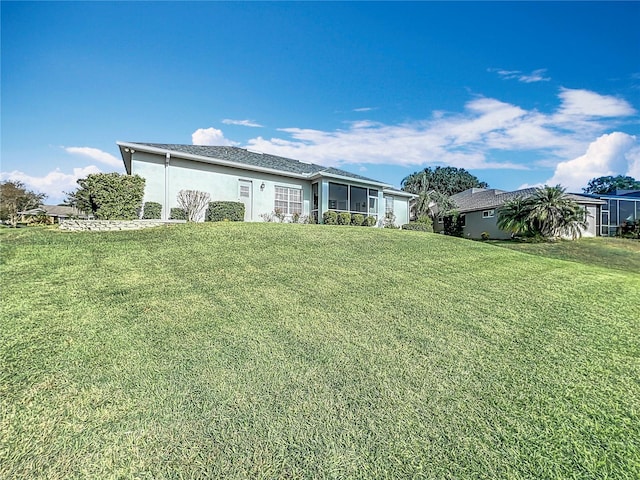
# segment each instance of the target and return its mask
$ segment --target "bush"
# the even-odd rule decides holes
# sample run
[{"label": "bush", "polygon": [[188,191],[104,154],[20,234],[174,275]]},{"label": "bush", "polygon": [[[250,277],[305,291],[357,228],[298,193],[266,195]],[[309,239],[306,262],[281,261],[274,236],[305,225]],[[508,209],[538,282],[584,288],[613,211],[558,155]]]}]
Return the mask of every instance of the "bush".
[{"label": "bush", "polygon": [[355,226],[362,226],[364,221],[364,215],[360,214],[353,214],[351,220],[351,224]]},{"label": "bush", "polygon": [[400,228],[395,225],[396,217],[392,212],[387,212],[385,215],[383,226],[385,228],[395,229]]},{"label": "bush", "polygon": [[426,232],[432,232],[432,230],[429,230],[428,226],[426,224],[419,222],[410,222],[410,223],[402,225],[401,229],[406,230],[410,230]]},{"label": "bush", "polygon": [[337,220],[339,225],[350,225],[351,223],[351,214],[348,212],[339,212]]},{"label": "bush", "polygon": [[206,221],[216,222],[221,221],[244,221],[245,207],[242,202],[222,201],[217,201],[213,202],[210,202],[206,213]]},{"label": "bush", "polygon": [[146,202],[144,205],[142,219],[161,219],[162,206],[159,202]]},{"label": "bush", "polygon": [[183,208],[171,208],[170,213],[170,219],[179,220],[187,220],[187,215]]},{"label": "bush", "polygon": [[335,225],[339,222],[337,222],[338,216],[337,212],[330,210],[323,213],[323,223],[326,225]]},{"label": "bush", "polygon": [[484,241],[488,240],[490,238],[490,234],[488,232],[484,231],[481,234],[481,239]]},{"label": "bush", "polygon": [[178,193],[177,200],[177,205],[185,211],[188,222],[203,221],[203,214],[209,202],[210,197],[209,193],[196,190],[182,190]]},{"label": "bush", "polygon": [[137,175],[128,175],[116,173],[89,174],[86,178],[77,180],[79,187],[75,192],[68,194],[68,199],[71,205],[88,214],[92,214],[96,219],[105,220],[130,220],[139,218],[138,213],[142,205],[145,183],[145,179]]},{"label": "bush", "polygon": [[433,233],[433,221],[430,217],[425,215],[426,216],[419,216],[416,222],[425,225],[427,229],[426,231],[430,233]]},{"label": "bush", "polygon": [[368,216],[364,219],[363,226],[372,227],[376,225],[377,221],[375,217],[373,216]]}]

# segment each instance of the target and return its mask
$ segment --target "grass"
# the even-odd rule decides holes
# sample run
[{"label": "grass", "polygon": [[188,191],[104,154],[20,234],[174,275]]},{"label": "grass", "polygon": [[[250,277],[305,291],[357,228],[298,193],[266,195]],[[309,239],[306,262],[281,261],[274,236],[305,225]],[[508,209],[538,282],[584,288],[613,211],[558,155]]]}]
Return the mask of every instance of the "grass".
[{"label": "grass", "polygon": [[[326,226],[222,223],[175,226],[141,231],[66,233],[40,227],[0,232],[2,305],[0,312],[0,478],[599,478],[638,478],[640,474],[640,286],[639,273],[589,262],[547,258],[476,242],[416,232]],[[580,241],[576,246],[611,251],[613,245]]]}]

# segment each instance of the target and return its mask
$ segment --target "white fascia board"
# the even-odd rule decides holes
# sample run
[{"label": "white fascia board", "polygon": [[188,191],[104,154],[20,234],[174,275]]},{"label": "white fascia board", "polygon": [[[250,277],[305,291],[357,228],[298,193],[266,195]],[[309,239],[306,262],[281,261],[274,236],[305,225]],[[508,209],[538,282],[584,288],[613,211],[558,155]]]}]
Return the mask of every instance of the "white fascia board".
[{"label": "white fascia board", "polygon": [[300,174],[268,168],[249,165],[211,157],[202,156],[180,152],[177,152],[173,150],[165,149],[132,143],[120,142],[115,142],[120,146],[146,152],[164,155],[168,153],[173,157],[205,163],[220,165],[245,170],[284,176],[301,179],[310,179],[310,175],[306,174]]},{"label": "white fascia board", "polygon": [[420,196],[418,195],[407,192],[395,190],[383,189],[383,193],[386,194],[394,196],[402,196],[412,198],[417,198]]},{"label": "white fascia board", "polygon": [[352,184],[357,183],[365,185],[373,185],[380,188],[390,187],[390,185],[386,183],[380,182],[373,180],[367,180],[351,177],[330,173],[323,171],[315,173],[306,178],[315,179],[324,177],[327,178],[331,178],[348,182]]}]

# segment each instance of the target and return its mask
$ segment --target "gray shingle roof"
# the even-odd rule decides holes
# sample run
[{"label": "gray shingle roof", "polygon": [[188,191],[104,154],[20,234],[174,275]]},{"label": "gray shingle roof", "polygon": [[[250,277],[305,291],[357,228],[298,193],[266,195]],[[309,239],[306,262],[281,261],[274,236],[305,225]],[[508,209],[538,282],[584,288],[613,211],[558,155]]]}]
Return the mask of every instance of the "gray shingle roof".
[{"label": "gray shingle roof", "polygon": [[[456,204],[457,208],[461,213],[487,209],[497,208],[506,202],[518,197],[526,198],[532,195],[536,192],[537,188],[528,188],[510,192],[494,189],[481,189],[473,188],[451,196],[451,200]],[[586,196],[575,194],[568,194],[569,198],[579,203],[597,204],[602,202]]]},{"label": "gray shingle roof", "polygon": [[333,167],[328,167],[264,153],[260,153],[233,146],[208,146],[173,144],[148,143],[136,142],[127,142],[127,143],[175,152],[221,160],[262,168],[266,168],[282,172],[310,176],[321,172],[332,175],[338,175],[366,182],[385,183]]}]

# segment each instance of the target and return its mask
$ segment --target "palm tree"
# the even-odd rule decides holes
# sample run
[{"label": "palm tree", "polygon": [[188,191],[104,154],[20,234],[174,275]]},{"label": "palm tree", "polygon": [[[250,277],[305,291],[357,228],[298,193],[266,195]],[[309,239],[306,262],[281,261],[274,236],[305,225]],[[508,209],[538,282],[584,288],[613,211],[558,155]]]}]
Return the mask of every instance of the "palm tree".
[{"label": "palm tree", "polygon": [[545,237],[559,237],[565,235],[569,235],[574,239],[581,235],[582,229],[586,228],[586,211],[574,201],[569,198],[562,186],[556,185],[555,187],[545,186],[537,189],[535,194],[531,198],[532,207],[529,215],[529,219],[540,234]]},{"label": "palm tree", "polygon": [[501,229],[509,232],[513,235],[524,235],[533,233],[533,227],[530,222],[529,218],[532,206],[529,198],[517,197],[504,203],[498,210],[497,226]]},{"label": "palm tree", "polygon": [[559,184],[554,187],[545,186],[537,189],[533,195],[527,198],[518,197],[505,203],[498,211],[498,227],[515,235],[531,234],[549,238],[555,238],[563,236],[570,236],[574,239],[582,235],[582,230],[587,228],[586,219],[586,211],[568,196]]}]

